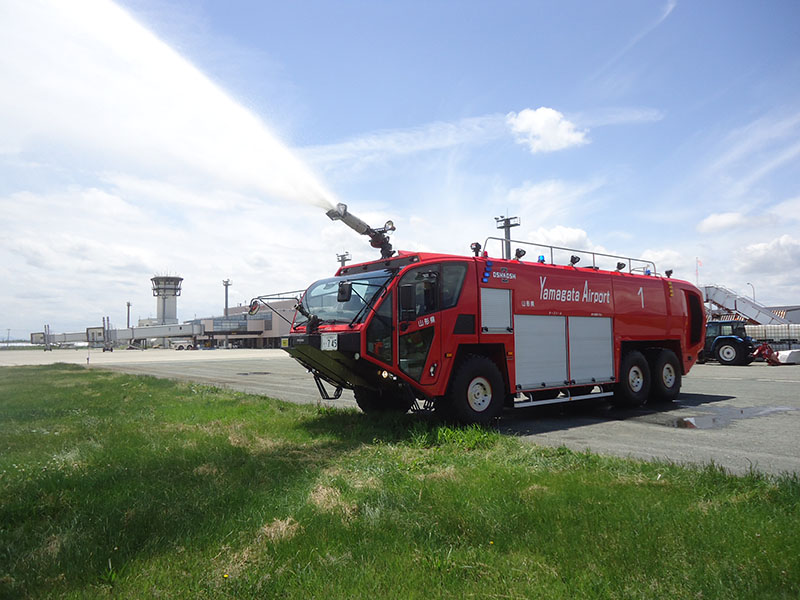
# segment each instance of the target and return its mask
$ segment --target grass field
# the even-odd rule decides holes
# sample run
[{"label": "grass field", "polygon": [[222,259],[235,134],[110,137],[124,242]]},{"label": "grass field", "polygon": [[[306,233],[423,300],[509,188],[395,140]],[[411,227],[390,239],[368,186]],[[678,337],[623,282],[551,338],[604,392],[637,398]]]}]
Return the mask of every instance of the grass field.
[{"label": "grass field", "polygon": [[414,416],[374,421],[355,411],[318,409],[215,388],[61,365],[0,369],[0,598],[656,598],[798,598],[800,594],[800,481],[798,477],[728,476],[718,468],[692,469],[526,445],[488,429],[448,427]]}]

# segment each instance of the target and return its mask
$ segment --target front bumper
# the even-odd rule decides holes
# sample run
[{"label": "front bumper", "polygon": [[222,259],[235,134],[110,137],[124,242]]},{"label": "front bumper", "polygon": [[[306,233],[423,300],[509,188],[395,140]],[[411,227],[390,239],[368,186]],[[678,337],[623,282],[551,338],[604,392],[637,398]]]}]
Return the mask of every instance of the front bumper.
[{"label": "front bumper", "polygon": [[[312,372],[331,384],[340,387],[351,389],[358,387],[377,389],[379,380],[379,368],[376,364],[364,359],[360,354],[361,342],[361,332],[351,332],[333,333],[324,332],[308,334],[291,334],[281,339],[281,346],[287,353]],[[331,349],[333,345],[332,339],[335,335],[335,349]]]}]

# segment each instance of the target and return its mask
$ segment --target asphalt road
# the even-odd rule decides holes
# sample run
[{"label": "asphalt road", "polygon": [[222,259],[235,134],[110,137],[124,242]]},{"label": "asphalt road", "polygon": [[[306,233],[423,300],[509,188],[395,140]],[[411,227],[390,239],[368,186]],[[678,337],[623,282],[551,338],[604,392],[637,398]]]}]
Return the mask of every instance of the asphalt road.
[{"label": "asphalt road", "polygon": [[[787,472],[800,473],[800,366],[770,367],[760,362],[744,367],[728,367],[715,364],[697,365],[683,381],[682,393],[675,403],[650,406],[635,410],[614,408],[605,402],[599,402],[506,411],[499,423],[500,430],[528,442],[551,446],[565,446],[575,450],[589,449],[596,453],[650,459],[657,458],[682,463],[707,464],[711,461],[733,472],[744,473],[752,468],[774,474]],[[133,373],[201,382],[301,403],[316,403],[320,401],[313,379],[296,363],[280,350],[217,350],[182,352],[172,350],[118,351],[111,353],[81,350],[32,351],[0,351],[0,366],[67,362]],[[355,406],[351,393],[346,391],[339,400],[323,403],[338,406]]]}]

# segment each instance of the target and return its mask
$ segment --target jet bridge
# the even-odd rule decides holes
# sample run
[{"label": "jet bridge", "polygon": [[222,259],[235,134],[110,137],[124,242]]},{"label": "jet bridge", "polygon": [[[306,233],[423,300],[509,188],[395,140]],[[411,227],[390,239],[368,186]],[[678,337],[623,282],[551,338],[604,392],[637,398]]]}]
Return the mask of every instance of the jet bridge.
[{"label": "jet bridge", "polygon": [[145,326],[116,329],[106,329],[102,327],[91,327],[82,332],[49,334],[47,341],[43,332],[31,333],[31,344],[37,344],[48,342],[52,344],[62,344],[78,342],[101,343],[118,343],[141,339],[180,337],[192,337],[205,334],[203,324],[182,324]]}]

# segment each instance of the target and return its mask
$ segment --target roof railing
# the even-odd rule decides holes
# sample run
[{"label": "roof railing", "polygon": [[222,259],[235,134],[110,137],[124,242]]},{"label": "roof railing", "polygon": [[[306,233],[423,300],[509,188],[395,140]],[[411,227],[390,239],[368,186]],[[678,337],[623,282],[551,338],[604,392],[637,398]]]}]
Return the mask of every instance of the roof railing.
[{"label": "roof railing", "polygon": [[[591,266],[585,265],[582,267],[598,270],[598,257],[612,259],[618,261],[615,269],[607,269],[611,271],[615,270],[621,272],[627,268],[627,273],[635,273],[639,272],[646,275],[658,275],[655,263],[652,261],[634,258],[626,256],[602,253],[593,251],[576,249],[518,240],[507,240],[503,238],[491,236],[486,238],[484,245],[484,250],[487,248],[490,240],[498,242],[502,244],[510,243],[536,247],[537,248],[545,249],[549,251],[549,264],[555,265],[555,251],[570,253],[573,256],[589,255],[593,258]],[[625,266],[621,266],[622,261],[625,261]],[[545,254],[539,254],[541,258]]]}]

